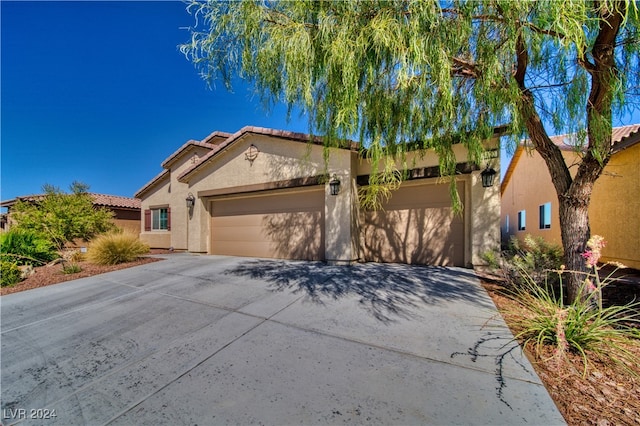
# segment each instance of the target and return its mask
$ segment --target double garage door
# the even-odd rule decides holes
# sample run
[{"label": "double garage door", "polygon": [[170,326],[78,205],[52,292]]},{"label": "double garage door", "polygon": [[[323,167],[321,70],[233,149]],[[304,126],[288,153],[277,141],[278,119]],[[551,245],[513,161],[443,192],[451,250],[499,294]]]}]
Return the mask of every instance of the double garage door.
[{"label": "double garage door", "polygon": [[[324,187],[295,191],[272,191],[249,196],[236,196],[214,199],[211,206],[211,254],[241,256],[294,259],[325,260],[325,240]],[[404,186],[395,191],[383,210],[363,212],[360,217],[360,257],[366,261],[459,266],[464,266],[464,219],[452,213],[448,184],[413,184]],[[460,182],[457,187],[460,194],[464,194],[464,183]]]},{"label": "double garage door", "polygon": [[292,192],[274,191],[262,193],[251,196],[242,196],[213,199],[211,207],[211,254],[257,257],[316,260],[323,260],[325,251],[324,226],[324,187]]}]

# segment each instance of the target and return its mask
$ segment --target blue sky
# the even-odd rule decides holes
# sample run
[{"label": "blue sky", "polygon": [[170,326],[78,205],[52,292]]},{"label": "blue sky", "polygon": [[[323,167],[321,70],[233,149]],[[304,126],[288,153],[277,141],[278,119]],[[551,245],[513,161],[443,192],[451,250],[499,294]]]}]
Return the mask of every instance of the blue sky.
[{"label": "blue sky", "polygon": [[246,125],[252,125],[308,132],[307,118],[295,116],[287,123],[285,107],[267,112],[246,85],[236,85],[232,94],[220,84],[213,90],[208,88],[193,66],[176,48],[191,37],[186,29],[193,21],[182,2],[11,2],[1,1],[1,10],[1,199],[41,192],[42,184],[49,183],[66,190],[73,180],[78,180],[88,184],[93,192],[130,196],[161,171],[160,163],[189,139],[202,139],[215,130],[234,132]]},{"label": "blue sky", "polygon": [[[216,130],[234,132],[247,124],[304,132],[308,131],[307,118],[294,115],[290,121],[286,121],[286,107],[277,107],[268,113],[246,85],[236,83],[234,93],[229,93],[221,84],[209,90],[193,66],[178,50],[177,46],[190,38],[187,28],[193,21],[182,2],[29,2],[0,2],[1,26],[1,200],[41,192],[42,185],[48,183],[66,190],[74,179],[88,184],[93,192],[130,196],[161,171],[160,163],[190,138],[199,140]],[[615,125],[640,122],[640,112],[615,121]],[[508,163],[503,161],[503,173]]]}]

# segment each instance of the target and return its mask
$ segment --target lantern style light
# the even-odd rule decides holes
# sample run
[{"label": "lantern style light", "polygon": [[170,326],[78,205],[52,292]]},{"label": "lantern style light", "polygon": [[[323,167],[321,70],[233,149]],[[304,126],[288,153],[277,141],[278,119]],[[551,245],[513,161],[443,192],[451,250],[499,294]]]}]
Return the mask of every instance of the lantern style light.
[{"label": "lantern style light", "polygon": [[193,194],[191,193],[189,193],[185,200],[186,202],[186,207],[190,209],[194,207],[195,203],[195,198]]},{"label": "lantern style light", "polygon": [[497,172],[492,168],[490,168],[488,164],[485,169],[481,172],[482,186],[485,188],[492,187],[493,185],[494,179]]},{"label": "lantern style light", "polygon": [[334,174],[329,182],[330,189],[330,193],[333,197],[334,196],[338,195],[340,189],[340,185],[341,183],[336,174]]}]

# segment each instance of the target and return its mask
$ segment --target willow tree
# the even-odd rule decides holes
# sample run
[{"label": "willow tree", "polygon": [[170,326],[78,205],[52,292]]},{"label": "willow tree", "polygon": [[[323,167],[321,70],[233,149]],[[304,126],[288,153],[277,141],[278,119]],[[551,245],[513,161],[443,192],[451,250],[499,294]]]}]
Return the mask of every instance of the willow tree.
[{"label": "willow tree", "polygon": [[[526,137],[545,160],[557,192],[560,214],[560,226],[567,270],[586,271],[581,255],[590,236],[588,210],[592,188],[611,155],[612,116],[630,106],[640,79],[638,13],[636,2],[604,0],[496,1],[269,1],[195,2],[188,6],[195,19],[190,42],[180,46],[183,53],[194,62],[207,82],[220,77],[229,88],[236,75],[253,83],[267,105],[284,102],[309,114],[311,132],[324,135],[327,146],[338,144],[342,138],[357,136],[374,163],[417,149],[434,149],[439,156],[442,175],[451,176],[456,172],[452,144],[461,142],[468,148],[472,161],[480,162],[483,152],[482,141],[492,136],[496,126],[507,126],[513,146]],[[581,155],[573,176],[560,151],[549,138],[549,132],[578,134],[576,149]],[[375,194],[400,175],[387,162],[369,187]],[[570,298],[579,297],[579,273],[569,277]],[[454,206],[461,206],[454,188]]]}]

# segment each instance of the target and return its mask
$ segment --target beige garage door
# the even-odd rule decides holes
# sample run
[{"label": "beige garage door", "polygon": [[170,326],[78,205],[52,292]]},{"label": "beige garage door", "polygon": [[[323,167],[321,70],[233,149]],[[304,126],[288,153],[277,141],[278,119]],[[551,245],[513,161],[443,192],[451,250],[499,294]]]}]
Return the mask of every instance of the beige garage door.
[{"label": "beige garage door", "polygon": [[324,260],[324,187],[317,189],[286,192],[278,191],[247,196],[214,199],[212,203],[211,236],[211,254],[291,259]]},{"label": "beige garage door", "polygon": [[[363,258],[368,261],[457,266],[464,266],[464,221],[462,216],[452,214],[449,184],[427,184],[413,185],[409,184],[398,189],[381,211],[368,211],[363,214],[362,241]],[[464,197],[464,182],[459,182],[457,187],[460,195]]]}]

